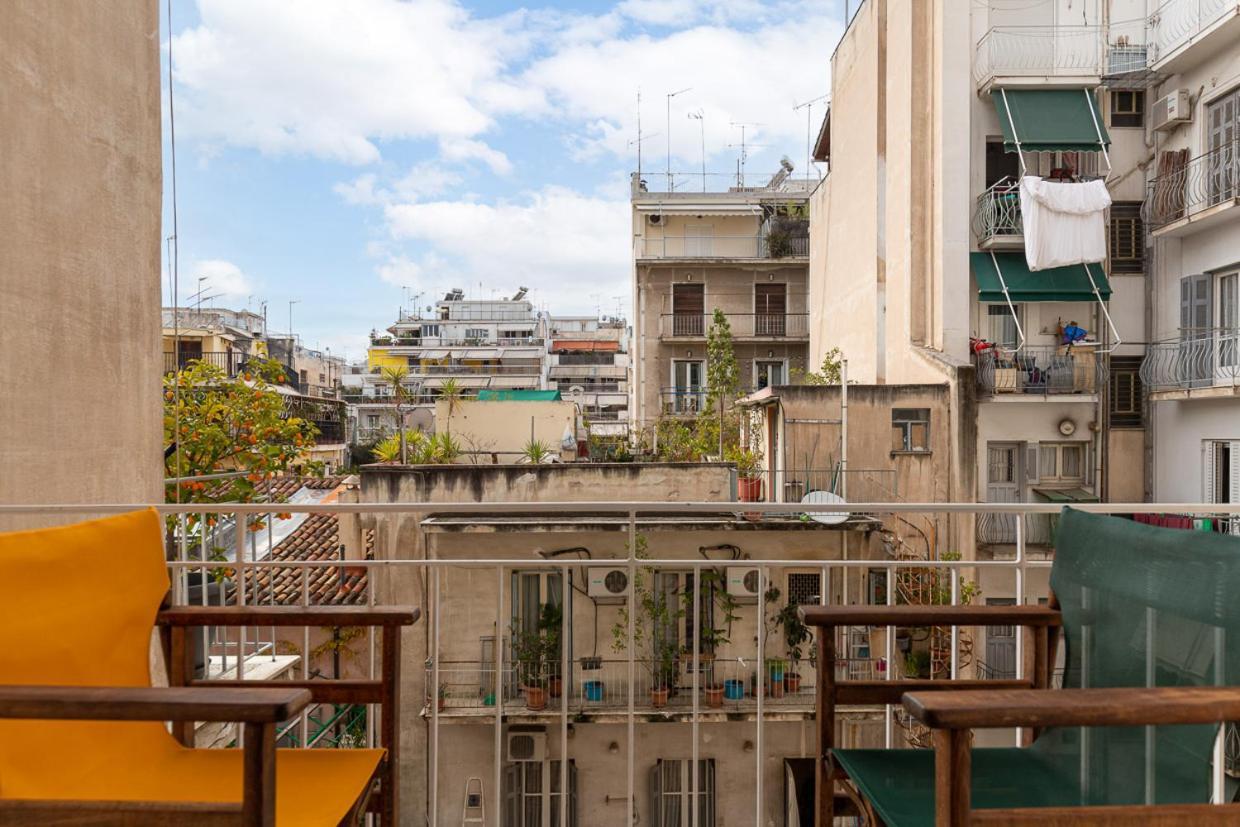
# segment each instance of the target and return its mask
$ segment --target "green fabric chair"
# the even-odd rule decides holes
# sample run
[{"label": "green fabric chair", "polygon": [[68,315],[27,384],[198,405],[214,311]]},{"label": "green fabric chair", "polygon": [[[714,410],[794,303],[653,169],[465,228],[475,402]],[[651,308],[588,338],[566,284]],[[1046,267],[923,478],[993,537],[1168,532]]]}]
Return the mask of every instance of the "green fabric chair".
[{"label": "green fabric chair", "polygon": [[[1240,686],[1240,539],[1223,535],[1153,527],[1122,518],[1095,515],[1064,508],[1059,525],[1050,584],[1060,607],[1065,646],[1064,688]],[[1210,802],[1212,750],[1219,725],[1210,723],[1172,726],[1046,728],[1029,748],[972,748],[970,804],[973,809],[1161,804],[1205,804]],[[936,824],[936,751],[916,749],[882,750],[830,749],[831,757],[885,824],[899,827]]]}]

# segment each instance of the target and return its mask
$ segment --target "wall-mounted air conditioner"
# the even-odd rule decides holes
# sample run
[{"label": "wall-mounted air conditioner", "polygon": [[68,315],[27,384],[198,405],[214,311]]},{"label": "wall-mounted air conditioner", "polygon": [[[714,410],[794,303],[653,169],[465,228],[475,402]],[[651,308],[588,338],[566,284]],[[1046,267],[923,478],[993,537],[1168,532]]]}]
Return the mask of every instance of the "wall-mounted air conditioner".
[{"label": "wall-mounted air conditioner", "polygon": [[727,566],[726,571],[727,591],[733,598],[743,600],[758,597],[760,590],[760,576],[758,567],[746,566]]},{"label": "wall-mounted air conditioner", "polygon": [[600,603],[615,602],[622,602],[628,597],[630,589],[629,577],[627,569],[619,568],[589,567],[588,572],[587,595]]},{"label": "wall-mounted air conditioner", "polygon": [[1154,129],[1160,131],[1169,130],[1181,124],[1192,122],[1192,111],[1188,89],[1180,89],[1160,99],[1154,103],[1152,114],[1152,124]]},{"label": "wall-mounted air conditioner", "polygon": [[506,760],[510,762],[517,761],[543,761],[546,754],[546,734],[542,732],[535,732],[520,731],[507,733],[506,748]]}]

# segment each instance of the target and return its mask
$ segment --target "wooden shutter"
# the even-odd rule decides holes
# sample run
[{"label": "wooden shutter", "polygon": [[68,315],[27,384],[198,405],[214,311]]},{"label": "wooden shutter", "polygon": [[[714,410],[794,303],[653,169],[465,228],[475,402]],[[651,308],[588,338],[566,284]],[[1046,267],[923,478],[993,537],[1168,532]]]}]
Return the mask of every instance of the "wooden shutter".
[{"label": "wooden shutter", "polygon": [[1026,443],[1024,461],[1025,481],[1030,485],[1036,484],[1040,481],[1039,470],[1039,453],[1040,447],[1038,443]]},{"label": "wooden shutter", "polygon": [[1215,480],[1216,447],[1213,441],[1204,441],[1202,455],[1202,501],[1206,503],[1212,503],[1216,501]]}]

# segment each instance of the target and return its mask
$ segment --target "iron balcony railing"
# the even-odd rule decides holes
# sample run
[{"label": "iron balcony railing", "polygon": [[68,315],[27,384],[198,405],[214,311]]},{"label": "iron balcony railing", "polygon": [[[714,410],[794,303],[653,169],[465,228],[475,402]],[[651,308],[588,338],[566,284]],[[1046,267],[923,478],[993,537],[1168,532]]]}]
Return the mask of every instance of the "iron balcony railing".
[{"label": "iron balcony railing", "polygon": [[1090,25],[1060,25],[1056,26],[1003,26],[991,28],[977,43],[974,64],[974,77],[979,86],[984,86],[997,78],[1014,77],[1018,78],[1095,77],[1103,75],[1106,42],[1103,27]]},{"label": "iron balcony railing", "polygon": [[1106,354],[1097,353],[1094,347],[1047,346],[1026,346],[1014,351],[995,348],[974,354],[978,390],[985,395],[1004,394],[1017,394],[1034,396],[1096,394],[1105,386],[1108,374]]},{"label": "iron balcony railing", "polygon": [[1187,44],[1192,43],[1204,31],[1226,16],[1236,14],[1240,7],[1235,0],[1166,0],[1149,17],[1151,52],[1150,59],[1151,63],[1163,60]]},{"label": "iron balcony railing", "polygon": [[[776,338],[808,339],[808,313],[726,313],[733,337]],[[661,338],[705,338],[713,321],[713,314],[685,313],[661,314],[659,330]]]},{"label": "iron balcony railing", "polygon": [[981,514],[977,520],[977,542],[984,544],[1015,545],[1018,540],[1018,521],[1023,531],[1023,540],[1027,545],[1044,546],[1051,544],[1053,535],[1053,515],[1045,514]]},{"label": "iron balcony railing", "polygon": [[227,352],[175,353],[165,352],[163,372],[169,374],[182,370],[197,362],[207,363],[222,369],[230,378],[234,378],[241,373],[244,366],[251,357],[241,353]]},{"label": "iron balcony railing", "polygon": [[1023,241],[1023,227],[1019,188],[1019,182],[1014,179],[1004,178],[979,195],[976,201],[973,218],[973,228],[979,244],[1006,240],[1014,242]]},{"label": "iron balcony railing", "polygon": [[1155,178],[1148,185],[1144,213],[1145,220],[1151,229],[1155,230],[1222,204],[1231,203],[1240,196],[1240,138],[1226,143],[1202,155],[1190,159],[1182,166]]},{"label": "iron balcony railing", "polygon": [[1148,391],[1171,391],[1240,386],[1240,328],[1184,329],[1178,339],[1147,344],[1145,357],[1140,369],[1141,382]]},{"label": "iron balcony railing", "polygon": [[660,395],[662,412],[666,415],[694,415],[706,409],[706,388],[702,386],[691,386],[687,387],[661,388]]},{"label": "iron balcony railing", "polygon": [[[509,630],[514,617],[509,586],[513,572],[552,573],[569,582],[582,571],[606,567],[627,571],[631,583],[639,571],[691,574],[696,582],[720,563],[692,554],[673,558],[654,540],[649,556],[637,557],[640,520],[656,516],[717,514],[728,502],[549,502],[356,504],[0,505],[0,519],[67,521],[152,506],[169,522],[170,605],[276,604],[307,607],[337,600],[336,582],[350,585],[353,602],[375,606],[382,580],[388,602],[421,604],[423,632],[409,638],[426,653],[427,669],[402,669],[403,696],[426,700],[424,710],[406,702],[401,727],[417,726],[427,737],[412,740],[401,758],[402,784],[425,783],[425,796],[403,798],[404,820],[441,824],[460,812],[460,792],[471,778],[479,778],[490,801],[501,797],[508,760],[507,727],[531,714],[507,646],[493,647],[490,663],[477,657],[479,639],[449,638],[467,615],[481,628]],[[765,827],[784,813],[785,775],[768,771],[778,758],[812,756],[815,744],[789,740],[788,720],[808,720],[814,664],[802,659],[795,691],[789,680],[792,662],[779,635],[737,639],[741,659],[703,658],[699,637],[679,659],[675,694],[660,708],[648,691],[634,612],[619,627],[624,654],[597,663],[606,712],[617,727],[607,754],[599,755],[598,740],[582,739],[573,723],[599,695],[579,658],[592,644],[591,622],[577,630],[570,612],[557,663],[542,674],[561,677],[561,689],[537,718],[549,754],[570,758],[584,782],[613,784],[618,801],[603,824],[632,824],[649,815],[643,791],[652,763],[648,725],[677,739],[668,748],[695,763],[706,752],[724,763],[744,795],[726,798],[734,823]],[[429,514],[593,519],[602,514],[620,518],[629,539],[627,550],[612,559],[515,556],[499,543],[463,557],[408,556],[405,532],[375,530],[373,556],[365,559],[281,559],[273,553],[284,522],[306,520],[312,513],[337,519],[350,514],[377,526],[397,518],[417,527]],[[917,582],[936,572],[935,600],[957,605],[976,578],[987,578],[987,595],[996,595],[1006,581],[1017,605],[1045,599],[1045,572],[1052,562],[1025,554],[1031,540],[1018,531],[1011,559],[888,556],[869,559],[773,556],[744,561],[753,569],[752,591],[761,596],[787,570],[818,575],[817,603],[893,605],[908,601]],[[311,670],[310,655],[326,629],[202,628],[202,652],[212,658],[205,685],[221,676],[245,680],[278,651],[301,652],[292,677],[301,680],[325,679]],[[803,522],[816,514],[841,512],[870,526],[919,515],[946,521],[993,513],[1018,517],[1055,514],[1056,504],[864,503],[828,505],[745,503],[763,521]],[[840,649],[849,679],[893,680],[910,673],[902,650],[911,640],[893,627],[841,629]],[[318,746],[376,746],[378,711],[368,706],[336,718],[323,709],[307,711],[280,726],[282,744]],[[935,677],[974,677],[980,661],[998,662],[985,629],[947,629]],[[840,708],[860,725],[871,721],[887,747],[908,748],[912,742],[894,706]],[[1140,504],[1081,504],[1082,511],[1118,514],[1161,512],[1240,516],[1240,504]],[[349,636],[341,655],[355,679],[374,680],[379,667],[378,634],[368,629]],[[749,727],[744,751],[707,746],[713,726]],[[494,737],[462,739],[449,728],[457,715],[477,715],[476,724],[491,727]],[[1026,668],[1024,635],[1006,635],[1016,680]],[[704,690],[708,680],[727,689],[727,679],[742,681],[718,708]],[[505,690],[486,700],[497,674],[505,676]],[[740,608],[751,620],[766,605],[755,601]],[[568,761],[560,761],[559,789],[568,789]],[[500,813],[488,807],[489,825],[501,827]],[[686,789],[692,794],[701,780],[689,773]],[[567,803],[560,799],[560,824],[567,824]],[[489,601],[477,590],[490,582]]]},{"label": "iron balcony railing", "polygon": [[483,349],[495,347],[541,347],[546,343],[543,337],[490,337],[454,337],[399,335],[376,337],[370,341],[373,346],[427,348],[431,349],[452,348],[462,348]]},{"label": "iron balcony railing", "polygon": [[807,257],[809,253],[809,236],[721,235],[706,236],[662,236],[653,238],[643,237],[639,243],[639,258],[745,258],[774,259],[794,257]]}]

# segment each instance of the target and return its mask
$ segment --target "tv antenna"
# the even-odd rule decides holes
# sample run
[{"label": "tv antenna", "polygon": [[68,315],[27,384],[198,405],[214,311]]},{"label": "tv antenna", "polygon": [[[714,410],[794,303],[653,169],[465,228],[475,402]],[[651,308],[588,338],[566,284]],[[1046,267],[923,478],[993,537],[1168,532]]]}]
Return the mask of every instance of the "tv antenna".
[{"label": "tv antenna", "polygon": [[730,122],[730,126],[734,128],[739,128],[741,132],[741,140],[739,145],[733,144],[729,144],[730,149],[739,147],[740,153],[738,164],[738,179],[737,183],[738,187],[744,187],[744,181],[745,167],[747,160],[747,153],[749,148],[754,147],[762,147],[766,145],[747,143],[746,134],[747,129],[764,125],[763,123],[753,122]]},{"label": "tv antenna", "polygon": [[811,170],[816,168],[811,165],[812,159],[812,116],[813,104],[830,98],[830,92],[819,96],[815,98],[793,106],[794,113],[802,108],[806,109],[807,115],[806,146],[806,175],[809,176]]}]

